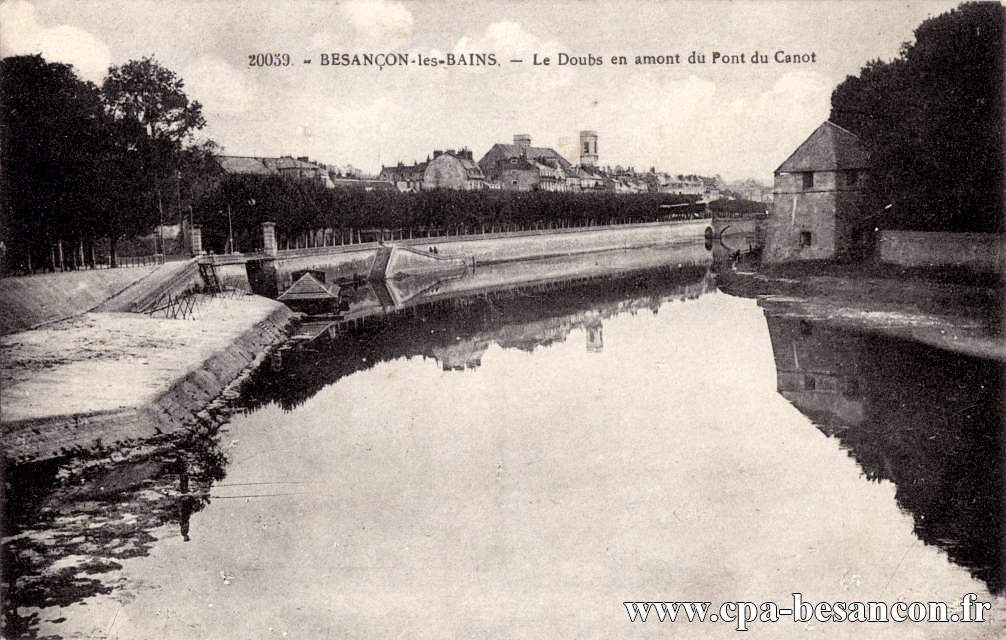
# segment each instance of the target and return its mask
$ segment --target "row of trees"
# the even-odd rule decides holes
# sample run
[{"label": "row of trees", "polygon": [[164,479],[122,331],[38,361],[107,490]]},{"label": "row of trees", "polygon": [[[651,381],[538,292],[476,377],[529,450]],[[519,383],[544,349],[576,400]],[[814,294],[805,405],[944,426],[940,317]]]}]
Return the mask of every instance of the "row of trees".
[{"label": "row of trees", "polygon": [[195,133],[205,125],[199,103],[187,100],[181,79],[149,57],[111,68],[101,87],[78,78],[70,65],[48,62],[38,55],[8,57],[0,61],[0,201],[0,238],[5,272],[23,272],[56,266],[57,261],[78,265],[94,263],[96,241],[108,238],[114,260],[117,239],[150,232],[156,225],[175,222],[199,195],[197,188],[209,162],[213,143],[196,141]]},{"label": "row of trees", "polygon": [[871,152],[872,178],[867,187],[870,210],[886,212],[880,226],[905,229],[1003,232],[1003,27],[1006,10],[1001,3],[966,3],[951,11],[925,21],[915,31],[915,42],[903,44],[899,57],[889,62],[877,60],[868,63],[857,77],[849,77],[833,91],[830,120],[858,134]]},{"label": "row of trees", "polygon": [[208,250],[223,251],[232,232],[237,250],[250,250],[258,247],[260,222],[274,221],[281,237],[291,238],[321,229],[332,229],[347,239],[349,230],[387,229],[415,235],[473,233],[517,227],[522,228],[613,224],[688,217],[700,214],[704,209],[695,196],[659,194],[570,193],[436,190],[416,193],[401,193],[395,190],[327,189],[317,183],[260,175],[227,175],[218,180],[195,207],[196,220],[202,224],[204,245]]}]

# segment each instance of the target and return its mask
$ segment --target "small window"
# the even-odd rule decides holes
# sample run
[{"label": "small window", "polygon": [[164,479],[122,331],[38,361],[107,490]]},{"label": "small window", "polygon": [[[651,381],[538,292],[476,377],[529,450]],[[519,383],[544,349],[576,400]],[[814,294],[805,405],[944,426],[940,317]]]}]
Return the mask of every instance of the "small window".
[{"label": "small window", "polygon": [[814,172],[802,172],[802,189],[807,190],[813,188],[814,184]]},{"label": "small window", "polygon": [[800,234],[799,245],[802,247],[810,247],[812,244],[812,233],[809,231],[801,231]]},{"label": "small window", "polygon": [[856,186],[859,181],[859,172],[856,170],[847,170],[846,173],[846,186]]},{"label": "small window", "polygon": [[588,142],[584,142],[583,149],[583,153],[588,154],[590,153],[590,145],[589,140]]},{"label": "small window", "polygon": [[804,384],[804,388],[807,390],[816,390],[816,380],[813,376],[809,375],[805,375]]}]

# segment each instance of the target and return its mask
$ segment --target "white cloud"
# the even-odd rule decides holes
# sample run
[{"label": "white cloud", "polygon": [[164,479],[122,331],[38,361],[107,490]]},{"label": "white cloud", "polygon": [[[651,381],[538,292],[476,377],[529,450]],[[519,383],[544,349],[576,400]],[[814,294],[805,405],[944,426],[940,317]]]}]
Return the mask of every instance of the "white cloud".
[{"label": "white cloud", "polygon": [[[557,40],[544,40],[515,21],[500,21],[489,24],[483,32],[474,36],[464,36],[458,39],[453,50],[455,54],[476,53],[494,53],[504,73],[521,74],[519,78],[511,78],[508,82],[514,91],[520,94],[533,94],[550,93],[572,83],[575,77],[575,69],[569,66],[558,66],[556,62],[558,53],[565,50]],[[478,74],[499,73],[500,69],[474,66],[455,69]],[[540,57],[549,56],[553,62],[550,66],[532,66],[532,57],[535,53]],[[521,59],[524,63],[510,63],[510,59]]]},{"label": "white cloud", "polygon": [[340,6],[343,14],[358,33],[370,44],[381,46],[393,46],[408,40],[411,35],[414,21],[411,11],[401,3],[388,0],[352,0]]},{"label": "white cloud", "polygon": [[81,78],[97,82],[103,79],[111,62],[110,50],[103,41],[88,31],[68,25],[45,25],[40,22],[34,6],[25,1],[16,1],[0,5],[0,28],[2,32],[0,39],[0,52],[4,56],[41,53],[47,61],[72,64]]},{"label": "white cloud", "polygon": [[182,71],[181,76],[185,82],[185,91],[189,98],[201,102],[207,115],[222,114],[234,114],[256,109],[260,107],[261,95],[256,83],[244,70],[236,68],[220,58],[213,56],[201,56]]},{"label": "white cloud", "polygon": [[483,33],[473,37],[463,36],[457,42],[454,48],[455,52],[487,52],[495,53],[506,60],[512,58],[525,58],[529,59],[532,53],[546,54],[554,57],[561,49],[560,44],[553,40],[546,41],[525,29],[521,24],[511,21],[502,21],[489,24]]},{"label": "white cloud", "polygon": [[771,88],[760,95],[755,106],[760,115],[785,118],[788,123],[799,126],[803,125],[816,127],[827,114],[821,112],[821,105],[830,105],[830,95],[832,91],[832,83],[823,75],[810,71],[798,71],[781,75]]}]

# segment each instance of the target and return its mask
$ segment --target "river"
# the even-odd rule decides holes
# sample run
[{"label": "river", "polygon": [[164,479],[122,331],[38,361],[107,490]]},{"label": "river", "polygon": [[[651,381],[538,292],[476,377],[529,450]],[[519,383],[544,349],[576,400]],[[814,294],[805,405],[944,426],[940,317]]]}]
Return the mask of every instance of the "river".
[{"label": "river", "polygon": [[966,592],[992,604],[989,623],[752,622],[745,638],[995,638],[1004,628],[1002,365],[901,341],[766,312],[755,301],[719,293],[707,259],[690,246],[509,265],[410,290],[359,288],[345,322],[307,324],[289,347],[271,357],[244,385],[222,430],[123,453],[119,464],[53,464],[24,471],[9,487],[8,516],[14,526],[6,550],[7,635],[122,638],[611,638],[673,633],[675,638],[737,638],[734,623],[629,621],[625,601],[792,602],[795,591],[808,601],[943,601],[953,613]]}]

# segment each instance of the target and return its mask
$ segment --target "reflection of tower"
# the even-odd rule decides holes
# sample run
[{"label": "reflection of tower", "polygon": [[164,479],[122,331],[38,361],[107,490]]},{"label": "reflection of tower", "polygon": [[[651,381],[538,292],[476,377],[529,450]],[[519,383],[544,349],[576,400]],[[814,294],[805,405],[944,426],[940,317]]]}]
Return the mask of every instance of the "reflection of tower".
[{"label": "reflection of tower", "polygon": [[864,359],[865,342],[860,336],[839,331],[822,324],[818,326],[808,321],[783,316],[771,310],[765,311],[776,367],[777,391],[803,413],[811,417],[825,433],[862,424],[865,413],[865,403],[861,390],[859,365]]},{"label": "reflection of tower", "polygon": [[580,166],[596,166],[598,161],[597,140],[599,135],[594,131],[584,130],[580,132]]},{"label": "reflection of tower", "polygon": [[599,319],[594,322],[586,326],[586,350],[590,353],[597,353],[603,351],[603,326]]}]

